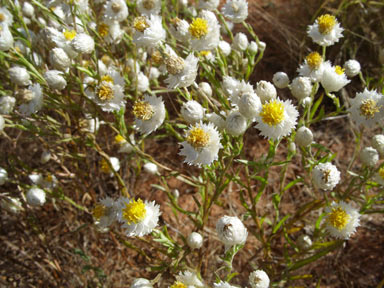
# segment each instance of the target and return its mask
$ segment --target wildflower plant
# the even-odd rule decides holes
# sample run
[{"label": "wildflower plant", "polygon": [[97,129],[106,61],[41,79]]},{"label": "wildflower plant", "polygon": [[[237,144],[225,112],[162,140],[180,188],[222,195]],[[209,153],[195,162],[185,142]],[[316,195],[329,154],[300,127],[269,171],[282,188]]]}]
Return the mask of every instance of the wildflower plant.
[{"label": "wildflower plant", "polygon": [[[384,152],[382,134],[375,137],[369,152],[375,159],[357,158],[366,129],[383,124],[384,95],[361,80],[362,90],[347,97],[341,92],[357,74],[364,81],[360,65],[355,59],[345,64],[327,58],[327,48],[341,41],[345,31],[335,15],[321,14],[306,30],[316,46],[302,61],[298,61],[297,76],[278,71],[272,79],[254,79],[253,73],[268,46],[259,39],[251,25],[247,23],[248,3],[244,0],[229,0],[218,10],[219,1],[200,1],[186,4],[182,1],[138,0],[17,1],[3,0],[0,9],[0,54],[2,81],[0,89],[0,111],[3,121],[1,136],[8,146],[24,152],[2,158],[0,179],[3,213],[43,213],[44,209],[51,209],[58,219],[63,207],[72,207],[76,217],[87,214],[80,220],[99,233],[109,231],[104,237],[116,246],[116,253],[138,253],[132,261],[141,261],[132,273],[144,278],[130,279],[130,287],[264,287],[295,283],[299,269],[334,251],[343,252],[343,243],[354,237],[364,223],[363,214],[382,213],[384,168],[379,159]],[[339,117],[350,117],[357,145],[355,153],[346,168],[341,166],[339,157],[316,136],[317,123],[336,121]],[[307,196],[289,212],[281,208],[300,190],[309,191]],[[31,151],[24,150],[20,136],[33,148],[50,156],[36,165]],[[254,154],[248,136],[258,142],[264,149]],[[236,257],[242,257],[247,266],[243,271],[237,266]],[[327,99],[332,101],[331,109],[324,109]],[[232,26],[245,32],[233,35]],[[297,173],[288,173],[294,166],[299,168]],[[234,202],[230,193],[236,193]],[[76,233],[84,233],[79,227]]]}]

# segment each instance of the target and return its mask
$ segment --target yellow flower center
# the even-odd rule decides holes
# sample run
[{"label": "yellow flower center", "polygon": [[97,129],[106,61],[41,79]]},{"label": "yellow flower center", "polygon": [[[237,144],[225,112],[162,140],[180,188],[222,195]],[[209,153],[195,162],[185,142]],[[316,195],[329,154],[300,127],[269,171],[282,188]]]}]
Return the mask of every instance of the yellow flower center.
[{"label": "yellow flower center", "polygon": [[114,83],[113,78],[109,75],[105,75],[101,77],[101,81],[105,81],[113,84]]},{"label": "yellow flower center", "polygon": [[3,22],[5,19],[5,15],[2,13],[0,13],[0,22]]},{"label": "yellow flower center", "polygon": [[379,169],[378,173],[380,177],[384,180],[384,167],[383,167]]},{"label": "yellow flower center", "polygon": [[186,139],[187,142],[195,148],[201,148],[206,147],[209,142],[210,138],[208,133],[203,130],[202,128],[197,126],[198,127],[193,127],[190,131]]},{"label": "yellow flower center", "polygon": [[109,26],[107,25],[108,24],[102,23],[98,25],[98,32],[101,37],[104,37],[108,35],[109,33]]},{"label": "yellow flower center", "polygon": [[65,30],[67,31],[63,32],[64,37],[69,41],[71,41],[76,35],[76,31],[74,30]]},{"label": "yellow flower center", "polygon": [[107,210],[105,206],[101,204],[97,204],[93,210],[92,213],[93,217],[98,220],[102,217],[106,215],[106,210]]},{"label": "yellow flower center", "polygon": [[338,208],[332,208],[332,210],[328,215],[328,219],[327,219],[330,225],[339,230],[341,230],[347,225],[350,218],[350,216],[340,207],[336,207]]},{"label": "yellow flower center", "polygon": [[125,208],[123,208],[122,213],[124,219],[126,220],[127,224],[137,223],[141,221],[145,218],[146,214],[146,209],[145,205],[141,199],[136,200],[138,201],[133,200],[125,204]]},{"label": "yellow flower center", "polygon": [[156,50],[152,53],[151,58],[154,64],[160,65],[162,63],[163,59],[162,55],[161,54],[158,50]]},{"label": "yellow flower center", "polygon": [[184,61],[181,57],[177,56],[170,56],[165,59],[165,63],[167,68],[167,70],[170,74],[174,75],[178,74],[182,72],[184,68]]},{"label": "yellow flower center", "polygon": [[313,70],[315,70],[319,68],[323,60],[321,56],[318,52],[311,52],[306,58],[307,63],[309,67]]},{"label": "yellow flower center", "polygon": [[325,14],[326,15],[319,16],[317,19],[319,30],[320,33],[323,34],[329,34],[332,30],[336,23],[336,19],[333,15]]},{"label": "yellow flower center", "polygon": [[109,164],[106,159],[103,158],[99,163],[101,171],[106,174],[110,174],[112,171]]},{"label": "yellow flower center", "polygon": [[115,136],[115,142],[119,144],[126,142],[125,138],[121,135],[119,134]]},{"label": "yellow flower center", "polygon": [[45,181],[50,183],[53,182],[53,176],[50,174],[49,174],[45,177]]},{"label": "yellow flower center", "polygon": [[154,113],[153,107],[147,102],[143,101],[136,101],[133,107],[133,114],[134,114],[136,118],[143,120],[150,120],[152,117]]},{"label": "yellow flower center", "polygon": [[109,65],[111,63],[112,59],[106,54],[105,54],[101,57],[101,60],[105,65]]},{"label": "yellow flower center", "polygon": [[176,281],[172,286],[169,287],[172,288],[187,288],[187,286],[181,282],[180,281]]},{"label": "yellow flower center", "polygon": [[114,97],[113,91],[111,87],[106,85],[101,85],[99,88],[98,92],[98,96],[101,101],[108,101],[113,99]]},{"label": "yellow flower center", "polygon": [[134,22],[133,25],[136,30],[140,32],[144,32],[145,29],[149,27],[150,27],[146,20],[146,17],[142,16],[141,16],[134,18]]},{"label": "yellow flower center", "polygon": [[345,74],[344,73],[345,69],[340,66],[337,65],[335,68],[335,72],[339,75]]},{"label": "yellow flower center", "polygon": [[202,50],[204,51],[200,51],[199,55],[203,57],[206,57],[210,55],[212,53],[210,51]]},{"label": "yellow flower center", "polygon": [[155,4],[153,0],[144,0],[143,3],[143,7],[148,10],[150,10],[154,8],[155,6]]},{"label": "yellow flower center", "polygon": [[284,107],[283,103],[276,101],[278,100],[274,100],[262,106],[262,110],[260,114],[261,117],[263,122],[271,126],[274,126],[280,123],[284,120]]},{"label": "yellow flower center", "polygon": [[207,20],[200,18],[194,18],[192,22],[189,27],[189,31],[191,35],[195,38],[199,39],[204,36],[207,35],[208,31],[208,25]]},{"label": "yellow flower center", "polygon": [[380,110],[381,106],[377,106],[377,104],[374,100],[370,99],[369,99],[362,101],[360,108],[360,114],[364,116],[365,116],[366,119],[373,118],[375,115],[376,112],[377,114]]}]

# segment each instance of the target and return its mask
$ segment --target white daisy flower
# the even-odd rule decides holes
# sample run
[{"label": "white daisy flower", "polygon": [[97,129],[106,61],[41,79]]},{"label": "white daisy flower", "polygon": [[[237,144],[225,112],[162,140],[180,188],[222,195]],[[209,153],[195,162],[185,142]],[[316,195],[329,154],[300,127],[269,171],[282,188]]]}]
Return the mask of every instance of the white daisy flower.
[{"label": "white daisy flower", "polygon": [[340,38],[343,37],[342,33],[344,29],[340,27],[340,25],[334,15],[325,14],[318,17],[313,25],[308,26],[307,33],[312,39],[316,43],[322,46],[330,46],[339,41]]},{"label": "white daisy flower", "polygon": [[131,134],[129,137],[129,142],[122,136],[120,134],[115,137],[115,141],[120,147],[118,151],[118,153],[127,153],[127,154],[131,153],[134,149],[134,147],[133,147],[135,144],[134,134]]},{"label": "white daisy flower", "polygon": [[220,240],[225,244],[225,250],[227,250],[234,245],[240,245],[245,244],[248,234],[247,229],[238,217],[224,216],[217,221],[216,226],[216,231]]},{"label": "white daisy flower", "polygon": [[32,206],[42,206],[45,204],[46,200],[46,195],[44,191],[44,190],[41,189],[36,187],[32,187],[34,188],[29,189],[26,195],[26,199],[28,204]]},{"label": "white daisy flower", "polygon": [[104,12],[103,21],[106,23],[112,23],[116,21],[119,22],[124,21],[128,16],[128,8],[125,1],[123,0],[108,0],[104,5]]},{"label": "white daisy flower", "polygon": [[215,126],[211,123],[207,124],[200,123],[190,127],[189,131],[188,131],[186,136],[186,140],[180,144],[183,146],[179,154],[187,158],[183,161],[191,165],[195,165],[199,167],[202,165],[210,165],[214,161],[218,159],[218,155],[219,149],[223,147],[220,142],[221,137]]},{"label": "white daisy flower", "polygon": [[380,168],[374,176],[373,179],[375,181],[382,186],[384,186],[384,167]]},{"label": "white daisy flower", "polygon": [[30,86],[29,87],[29,88],[24,90],[23,93],[22,97],[25,102],[25,103],[20,105],[19,108],[20,113],[24,114],[24,115],[28,116],[39,111],[42,108],[43,104],[43,95],[41,85],[37,83]]},{"label": "white daisy flower", "polygon": [[200,0],[198,5],[198,9],[203,9],[212,11],[216,9],[220,3],[220,0]]},{"label": "white daisy flower", "polygon": [[111,177],[115,176],[114,175],[114,172],[116,172],[120,170],[120,162],[118,158],[116,157],[109,157],[109,159],[102,158],[99,162],[99,166],[102,173],[107,174]]},{"label": "white daisy flower", "polygon": [[131,284],[130,288],[153,288],[152,284],[151,283],[148,279],[142,278],[136,278]]},{"label": "white daisy flower", "polygon": [[[180,272],[179,275],[176,276],[176,283],[181,283],[185,286],[181,286],[182,287],[186,287],[197,288],[204,287],[204,285],[200,279],[199,281],[199,279],[195,273],[188,271],[182,271],[184,272]],[[180,287],[180,286],[176,286],[177,288]],[[173,288],[173,285],[170,287]]]},{"label": "white daisy flower", "polygon": [[276,89],[273,84],[267,81],[262,80],[257,83],[255,92],[260,99],[262,104],[263,104],[269,101],[276,99],[277,95],[277,93]]},{"label": "white daisy flower", "polygon": [[55,188],[57,186],[58,182],[58,181],[55,175],[49,174],[45,177],[41,174],[39,173],[37,174],[31,174],[28,176],[30,180],[31,180],[33,184],[41,187],[45,189],[51,190]]},{"label": "white daisy flower", "polygon": [[219,283],[214,283],[214,288],[236,288],[238,287],[234,286],[231,285],[227,282],[220,281]]},{"label": "white daisy flower", "polygon": [[142,47],[149,48],[155,47],[165,40],[166,36],[166,32],[162,25],[162,18],[157,15],[151,15],[149,18],[145,16],[140,16],[135,18],[133,25],[135,31],[133,35],[133,41],[138,47]]},{"label": "white daisy flower", "polygon": [[154,228],[158,225],[159,216],[161,214],[159,205],[155,204],[155,201],[150,202],[146,201],[144,202],[140,199],[136,200],[123,197],[119,201],[119,205],[120,207],[118,215],[118,220],[123,223],[122,227],[125,228],[125,232],[128,237],[138,236],[141,237],[150,234]]},{"label": "white daisy flower", "polygon": [[61,32],[54,28],[50,27],[46,27],[44,30],[47,34],[48,39],[53,42],[56,47],[58,48],[62,48],[71,59],[75,58],[78,54],[72,47],[71,44],[72,40],[76,37],[77,33],[75,30],[67,29],[62,32]]},{"label": "white daisy flower", "polygon": [[196,78],[198,69],[198,59],[193,54],[189,54],[186,59],[182,58],[176,55],[168,55],[164,60],[168,73],[168,77],[165,81],[170,89],[188,87],[193,84]]},{"label": "white daisy flower", "polygon": [[328,61],[324,63],[324,69],[323,74],[321,80],[321,84],[326,91],[329,92],[337,92],[350,82],[347,78],[344,72],[344,69],[339,66],[332,66],[330,62]]},{"label": "white daisy flower", "polygon": [[288,87],[290,81],[288,75],[284,72],[278,72],[273,75],[273,84],[278,88],[282,89]]},{"label": "white daisy flower", "polygon": [[101,77],[101,81],[96,87],[88,86],[85,90],[85,95],[90,99],[100,106],[101,109],[106,112],[119,111],[126,103],[124,99],[125,97],[123,88],[119,85],[115,85],[112,78],[107,75]]},{"label": "white daisy flower", "polygon": [[96,221],[97,225],[104,228],[109,226],[115,221],[118,219],[119,210],[120,208],[119,203],[115,201],[111,198],[107,197],[101,200],[100,200],[98,204],[93,208],[92,214],[94,218]]},{"label": "white daisy flower", "polygon": [[14,39],[7,25],[0,25],[0,51],[7,51],[12,48],[14,43]]},{"label": "white daisy flower", "polygon": [[222,12],[225,18],[226,18],[234,23],[240,23],[244,21],[248,16],[248,2],[245,0],[228,0],[224,5],[222,8]]},{"label": "white daisy flower", "polygon": [[346,61],[343,66],[345,70],[345,74],[349,77],[351,78],[354,77],[360,73],[361,69],[360,63],[357,60],[351,59],[347,61]]},{"label": "white daisy flower", "polygon": [[382,94],[380,94],[375,91],[370,91],[365,88],[364,92],[357,93],[355,98],[350,99],[351,107],[349,108],[350,116],[355,123],[359,126],[363,126],[370,127],[375,125],[381,121],[383,117],[384,98]]},{"label": "white daisy flower", "polygon": [[292,129],[294,129],[297,123],[297,119],[299,115],[299,113],[294,105],[292,105],[290,100],[282,101],[278,98],[276,100],[272,100],[262,105],[262,109],[256,118],[257,124],[255,127],[261,131],[261,135],[269,139],[276,140],[291,134]]},{"label": "white daisy flower", "polygon": [[253,271],[249,276],[249,284],[250,284],[252,288],[268,288],[270,283],[270,280],[266,272],[262,270],[255,270],[257,271]]},{"label": "white daisy flower", "polygon": [[186,20],[182,20],[176,17],[170,20],[169,30],[171,34],[175,37],[177,41],[185,43],[188,41],[189,41],[189,24]]},{"label": "white daisy flower", "polygon": [[305,98],[310,96],[312,91],[312,83],[310,78],[308,77],[300,77],[302,76],[294,78],[290,86],[291,92],[294,97],[299,101],[304,99]]},{"label": "white daisy flower", "polygon": [[194,18],[192,22],[189,26],[189,34],[191,41],[191,46],[192,50],[202,51],[203,50],[210,50],[214,49],[218,46],[220,39],[220,26],[214,13],[203,9],[200,13],[198,18]]},{"label": "white daisy flower", "polygon": [[228,134],[234,136],[239,136],[245,133],[245,132],[247,128],[247,120],[241,113],[236,110],[230,112],[226,119],[226,124],[225,129]]},{"label": "white daisy flower", "polygon": [[135,121],[134,126],[140,133],[145,134],[149,134],[158,129],[164,121],[166,112],[164,103],[163,103],[161,95],[160,97],[145,95],[144,99],[140,101],[136,101],[133,106],[133,113],[135,117]]},{"label": "white daisy flower", "polygon": [[312,173],[312,177],[315,187],[325,190],[331,190],[339,183],[340,179],[340,172],[335,165],[333,165],[329,162],[325,162],[327,163],[320,163],[313,168]]},{"label": "white daisy flower", "polygon": [[63,72],[56,70],[49,70],[44,73],[44,78],[47,82],[48,86],[52,89],[63,90],[67,85],[67,83],[64,77],[63,76]]},{"label": "white daisy flower", "polygon": [[360,159],[363,164],[369,167],[373,167],[376,165],[379,160],[379,154],[377,150],[372,147],[366,147],[362,149],[360,153]]},{"label": "white daisy flower", "polygon": [[320,82],[323,74],[324,68],[324,62],[322,56],[317,52],[313,52],[309,54],[308,54],[305,59],[303,64],[297,69],[297,71],[301,76],[308,77],[314,82]]},{"label": "white daisy flower", "polygon": [[343,239],[347,240],[356,232],[356,228],[360,225],[359,221],[360,215],[358,211],[348,204],[343,201],[339,202],[341,203],[332,202],[331,205],[325,208],[325,212],[328,214],[325,217],[326,229],[332,236],[339,239]]},{"label": "white daisy flower", "polygon": [[184,120],[189,124],[194,124],[194,123],[202,121],[204,117],[205,110],[201,105],[201,104],[196,101],[192,100],[189,101],[182,104],[184,105],[181,108],[181,114]]},{"label": "white daisy flower", "polygon": [[13,111],[16,101],[16,100],[14,97],[10,96],[3,96],[1,97],[0,98],[0,114],[9,114]]},{"label": "white daisy flower", "polygon": [[150,14],[156,15],[160,13],[161,11],[161,0],[137,0],[136,2],[136,6],[140,14],[148,16],[152,15]]},{"label": "white daisy flower", "polygon": [[13,17],[11,13],[10,13],[6,7],[0,7],[0,24],[2,27],[5,26],[11,26],[13,23]]},{"label": "white daisy flower", "polygon": [[203,239],[202,235],[196,232],[193,232],[188,236],[187,241],[188,246],[192,249],[200,249],[202,247],[203,243]]},{"label": "white daisy flower", "polygon": [[106,23],[102,22],[97,25],[97,31],[101,37],[103,37],[104,41],[110,44],[118,44],[122,40],[124,33],[124,32],[121,28],[119,22],[116,21],[111,23]]}]

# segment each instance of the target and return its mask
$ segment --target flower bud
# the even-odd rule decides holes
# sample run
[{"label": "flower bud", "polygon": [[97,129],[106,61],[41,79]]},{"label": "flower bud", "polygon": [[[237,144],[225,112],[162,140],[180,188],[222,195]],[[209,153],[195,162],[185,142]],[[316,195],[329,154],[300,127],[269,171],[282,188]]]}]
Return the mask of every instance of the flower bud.
[{"label": "flower bud", "polygon": [[288,75],[284,72],[278,72],[273,75],[273,84],[278,88],[282,89],[288,87],[289,83],[289,79]]},{"label": "flower bud", "polygon": [[310,129],[304,126],[303,126],[299,128],[296,133],[296,137],[295,139],[297,144],[302,147],[305,147],[311,144],[313,140],[313,135]]},{"label": "flower bud", "polygon": [[248,235],[247,230],[239,218],[227,216],[222,216],[218,221],[216,225],[216,230],[218,234],[219,239],[225,244],[227,251],[231,246],[240,244],[244,244],[246,240]]},{"label": "flower bud", "polygon": [[16,102],[16,100],[14,97],[8,96],[4,96],[0,97],[0,114],[10,114],[13,110],[14,106]]},{"label": "flower bud", "polygon": [[361,151],[360,155],[360,159],[364,165],[365,164],[367,166],[372,167],[376,165],[379,159],[379,155],[377,150],[372,147],[366,147]]},{"label": "flower bud", "polygon": [[18,66],[14,66],[8,70],[11,82],[12,82],[17,85],[22,86],[26,86],[31,84],[30,77],[30,76],[26,68]]},{"label": "flower bud", "polygon": [[260,111],[262,106],[261,103],[260,99],[256,94],[252,93],[248,93],[242,95],[238,104],[239,110],[240,113],[245,117],[250,120],[254,119]]},{"label": "flower bud", "polygon": [[67,70],[70,66],[71,65],[71,61],[66,52],[61,48],[53,48],[50,53],[50,59],[52,66],[56,69],[63,71]]},{"label": "flower bud", "polygon": [[67,83],[65,79],[62,75],[63,75],[63,72],[56,70],[50,70],[46,72],[45,71],[44,77],[48,84],[51,89],[55,89],[60,90],[64,89],[67,85]]},{"label": "flower bud", "polygon": [[160,74],[160,73],[159,69],[155,67],[151,67],[149,73],[149,79],[151,80],[155,80],[159,78]]},{"label": "flower bud", "polygon": [[308,235],[302,234],[297,240],[297,244],[301,250],[306,250],[312,247],[312,241],[310,237]]},{"label": "flower bud", "polygon": [[90,36],[84,33],[79,33],[81,34],[77,34],[73,40],[71,41],[71,45],[74,50],[79,53],[85,54],[89,54],[92,53],[95,47],[95,43],[93,38]]},{"label": "flower bud", "polygon": [[0,31],[0,51],[7,51],[13,47],[14,41],[12,34],[9,29],[7,25],[1,25],[2,29]]},{"label": "flower bud", "polygon": [[258,45],[260,50],[263,51],[266,49],[266,43],[261,41],[260,40]]},{"label": "flower bud", "polygon": [[131,288],[153,288],[153,287],[150,281],[144,278],[136,278],[132,283],[130,287]]},{"label": "flower bud", "polygon": [[1,133],[4,129],[5,124],[5,120],[4,120],[3,116],[0,115],[0,131]]},{"label": "flower bud", "polygon": [[[221,130],[225,129],[226,123],[225,118],[224,118],[217,114],[213,112],[213,113],[206,114],[207,119],[208,121],[213,123],[219,130]],[[219,113],[225,117],[225,112],[221,111],[223,112]]]},{"label": "flower bud", "polygon": [[248,49],[252,54],[256,54],[258,51],[258,47],[256,42],[255,41],[251,41],[249,45],[248,44]]},{"label": "flower bud", "polygon": [[1,200],[1,204],[0,205],[2,209],[6,210],[11,213],[16,214],[23,210],[22,204],[18,198],[10,197],[6,197]]},{"label": "flower bud", "polygon": [[27,203],[32,206],[43,206],[46,201],[46,196],[45,191],[39,188],[35,187],[30,189],[29,189],[26,195]]},{"label": "flower bud", "polygon": [[344,63],[345,74],[349,77],[351,78],[359,74],[361,69],[360,63],[352,58]]},{"label": "flower bud", "polygon": [[51,154],[49,150],[45,150],[41,155],[40,162],[43,164],[47,163],[51,158]]},{"label": "flower bud", "polygon": [[312,85],[311,81],[309,77],[297,77],[292,81],[291,86],[291,92],[294,97],[298,100],[301,100],[305,98],[310,96],[312,91]]},{"label": "flower bud", "polygon": [[207,97],[211,97],[212,95],[212,89],[209,83],[205,82],[200,82],[198,86],[201,92],[203,92]]},{"label": "flower bud", "polygon": [[231,52],[231,47],[229,43],[225,41],[220,41],[218,46],[221,52],[222,52],[224,56],[228,56]]},{"label": "flower bud", "polygon": [[296,144],[294,142],[290,142],[288,147],[288,151],[293,154],[297,153],[296,152]]},{"label": "flower bud", "polygon": [[312,104],[312,99],[311,97],[307,97],[302,100],[302,104],[305,108],[306,107]]},{"label": "flower bud", "polygon": [[230,113],[226,119],[226,125],[225,129],[227,133],[233,136],[237,136],[241,135],[246,131],[247,127],[247,122],[245,117],[237,111],[235,111]]},{"label": "flower bud", "polygon": [[144,171],[147,173],[154,175],[158,174],[158,168],[156,164],[149,162],[147,164],[146,162],[143,166]]},{"label": "flower bud", "polygon": [[255,270],[257,271],[253,271],[249,276],[249,284],[250,284],[252,288],[268,288],[269,286],[270,280],[267,274],[267,273],[262,270]]},{"label": "flower bud", "polygon": [[195,232],[193,232],[188,236],[187,241],[188,246],[192,249],[200,249],[202,246],[203,242],[203,238],[200,233]]},{"label": "flower bud", "polygon": [[242,51],[246,50],[248,46],[248,40],[247,36],[243,33],[240,32],[236,34],[234,38],[233,43],[232,45],[234,49]]},{"label": "flower bud", "polygon": [[256,92],[257,96],[259,96],[262,104],[263,104],[270,101],[271,100],[276,99],[277,95],[277,93],[276,89],[272,83],[262,80],[257,83]]},{"label": "flower bud", "polygon": [[192,100],[183,104],[181,108],[181,114],[183,118],[187,123],[192,124],[193,124],[202,120],[204,116],[204,111],[205,109],[196,101]]},{"label": "flower bud", "polygon": [[139,72],[137,78],[137,87],[138,91],[143,92],[147,91],[149,88],[149,80],[145,74],[141,72]]},{"label": "flower bud", "polygon": [[376,135],[372,138],[372,142],[371,143],[373,148],[377,150],[379,153],[379,154],[383,156],[384,154],[384,135],[378,134],[380,135]]},{"label": "flower bud", "polygon": [[27,17],[32,18],[34,15],[34,9],[33,5],[32,5],[28,2],[24,2],[23,4],[22,11],[23,15]]}]

